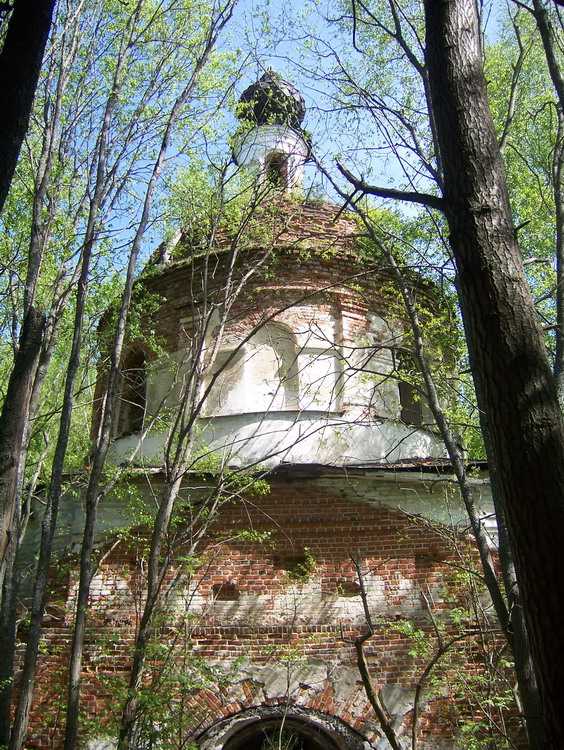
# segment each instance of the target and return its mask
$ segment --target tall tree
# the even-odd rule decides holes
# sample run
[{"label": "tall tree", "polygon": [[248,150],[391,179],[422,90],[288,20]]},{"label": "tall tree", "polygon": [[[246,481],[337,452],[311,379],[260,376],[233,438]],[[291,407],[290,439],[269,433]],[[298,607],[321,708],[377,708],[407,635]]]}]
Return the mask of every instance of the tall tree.
[{"label": "tall tree", "polygon": [[448,223],[466,336],[492,476],[503,507],[512,546],[541,695],[548,748],[561,748],[564,743],[564,722],[561,712],[561,675],[564,668],[564,644],[557,631],[561,598],[564,594],[564,425],[555,385],[523,267],[511,213],[500,150],[487,101],[477,8],[473,0],[425,1],[426,38],[426,62],[444,177],[443,206]]},{"label": "tall tree", "polygon": [[[63,474],[72,462],[82,468],[88,440],[83,440],[76,457],[71,454],[77,435],[71,428],[85,404],[75,404],[85,385],[76,381],[87,371],[94,319],[108,306],[109,298],[95,295],[100,282],[117,295],[121,284],[113,271],[126,261],[115,248],[109,261],[107,251],[116,233],[131,240],[139,226],[136,250],[147,227],[155,221],[151,200],[157,205],[163,193],[157,176],[151,180],[151,199],[144,204],[139,195],[165,138],[188,157],[203,123],[210,126],[212,107],[203,116],[195,103],[212,93],[229,68],[229,56],[216,57],[203,76],[200,48],[208,42],[203,22],[211,11],[209,4],[174,0],[164,8],[145,3],[104,5],[86,0],[64,0],[58,5],[54,31],[40,78],[35,114],[2,219],[2,259],[9,273],[2,276],[0,317],[3,377],[12,395],[18,385],[19,401],[4,398],[0,420],[0,518],[2,522],[0,573],[6,571],[0,633],[3,657],[0,669],[0,744],[20,745],[25,738],[45,602],[47,575],[56,527],[59,498],[64,489]],[[22,491],[23,479],[36,475],[34,454],[27,462],[28,448],[36,439],[38,425],[50,423],[52,473],[42,472],[42,480],[49,486],[31,615],[31,624],[14,727],[10,726],[10,702],[12,690],[15,636],[13,560],[25,521],[25,510],[20,524],[18,515],[29,493]],[[185,118],[183,131],[172,134],[167,124],[170,110],[179,99],[174,116]],[[31,308],[41,327],[31,340],[25,313]],[[67,370],[64,399],[61,404],[60,373]],[[21,341],[35,342],[35,356]],[[168,169],[161,156],[159,170]]]},{"label": "tall tree", "polygon": [[[369,193],[384,198],[397,198],[426,205],[426,213],[419,214],[413,225],[420,237],[407,259],[404,251],[399,253],[395,278],[402,295],[415,342],[422,340],[422,345],[414,348],[414,359],[422,373],[420,388],[429,405],[452,462],[482,561],[484,575],[500,626],[512,648],[518,680],[521,704],[531,748],[544,748],[538,696],[512,559],[499,507],[499,550],[504,580],[499,580],[492,565],[488,538],[473,502],[471,486],[466,477],[465,462],[456,437],[459,426],[445,415],[443,406],[452,396],[452,373],[439,372],[427,349],[426,326],[417,322],[417,310],[409,298],[410,270],[414,265],[442,287],[452,285],[453,265],[443,221],[433,209],[443,209],[442,199],[435,194],[442,184],[441,159],[434,157],[438,142],[435,118],[431,118],[431,128],[421,113],[431,104],[428,69],[423,58],[424,44],[418,33],[422,27],[417,4],[387,1],[368,5],[362,2],[352,4],[354,55],[358,51],[368,59],[386,61],[382,74],[375,74],[369,65],[352,67],[348,62],[348,54],[332,51],[335,65],[331,75],[341,94],[336,99],[339,105],[344,100],[345,116],[363,109],[375,126],[373,139],[378,146],[394,156],[405,176],[409,192],[386,187],[376,187],[356,178],[339,163],[340,169],[355,189],[353,195],[332,183],[337,192],[359,212],[371,234],[372,226],[363,201],[355,197]],[[503,65],[497,64],[495,72],[502,66],[511,85],[498,94],[501,140],[506,142],[509,126],[513,137],[517,86],[530,43],[528,38],[517,47],[514,63],[506,45],[503,49]],[[542,256],[533,268],[540,273],[544,292],[553,282],[546,260],[551,243],[546,229],[547,241],[533,254]],[[386,258],[395,242],[392,230],[380,253]],[[416,188],[424,178],[435,185],[425,194]],[[525,233],[535,236],[546,210]],[[531,121],[521,109],[523,101],[519,98],[518,120]],[[438,387],[442,394],[439,400],[432,394]],[[367,150],[371,140],[359,139]],[[357,140],[350,150],[353,155],[358,146]],[[543,138],[548,153],[550,139]],[[347,114],[347,102],[354,103]],[[393,266],[393,257],[387,261]]]},{"label": "tall tree", "polygon": [[51,25],[56,0],[16,0],[9,21],[8,27],[0,55],[0,88],[3,93],[3,114],[0,129],[0,214],[8,193],[24,137],[27,130],[44,53]]},{"label": "tall tree", "polygon": [[[544,721],[550,747],[561,747],[562,727],[557,713],[558,677],[564,652],[555,642],[558,604],[564,582],[562,575],[562,543],[564,539],[563,466],[564,436],[556,386],[523,266],[510,207],[501,153],[488,106],[478,12],[472,1],[425,2],[425,40],[420,37],[421,22],[414,4],[389,1],[385,20],[363,2],[353,2],[352,26],[354,43],[358,43],[359,11],[365,13],[374,34],[402,51],[404,65],[401,86],[411,85],[405,70],[406,59],[420,78],[421,98],[384,99],[380,89],[363,90],[388,151],[397,157],[409,186],[405,191],[365,184],[343,171],[357,192],[422,204],[431,212],[439,209],[446,216],[468,348],[501,523],[505,519],[515,558],[544,708]],[[430,126],[425,134],[412,120],[425,105],[430,107]],[[436,184],[428,193],[417,189],[423,178]],[[344,77],[343,86],[350,86],[350,80]]]}]

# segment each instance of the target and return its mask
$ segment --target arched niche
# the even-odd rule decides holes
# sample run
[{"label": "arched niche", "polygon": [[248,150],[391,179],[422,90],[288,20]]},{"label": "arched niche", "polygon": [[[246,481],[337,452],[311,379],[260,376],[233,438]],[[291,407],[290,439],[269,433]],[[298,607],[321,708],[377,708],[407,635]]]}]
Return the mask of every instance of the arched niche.
[{"label": "arched niche", "polygon": [[125,354],[120,371],[120,387],[117,408],[117,418],[115,436],[117,438],[140,433],[143,428],[143,423],[146,409],[147,393],[147,360],[146,353],[139,347],[133,347]]},{"label": "arched niche", "polygon": [[264,413],[275,411],[294,410],[298,408],[299,383],[298,376],[296,340],[289,329],[277,323],[264,325],[244,345],[234,340],[229,341],[219,352],[207,379],[207,384],[213,376],[215,380],[205,403],[204,416],[214,416],[257,412]]}]

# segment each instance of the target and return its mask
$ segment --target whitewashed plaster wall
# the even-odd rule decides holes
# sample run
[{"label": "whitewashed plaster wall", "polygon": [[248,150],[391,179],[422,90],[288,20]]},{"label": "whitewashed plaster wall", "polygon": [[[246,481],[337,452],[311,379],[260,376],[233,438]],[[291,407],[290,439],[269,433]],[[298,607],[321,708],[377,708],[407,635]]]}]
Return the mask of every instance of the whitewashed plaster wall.
[{"label": "whitewashed plaster wall", "polygon": [[301,134],[288,126],[273,124],[254,128],[244,134],[234,148],[234,155],[237,164],[245,167],[257,174],[264,174],[269,156],[274,153],[282,154],[287,157],[287,187],[291,189],[301,184],[303,178],[304,166],[308,156],[309,149]]},{"label": "whitewashed plaster wall", "polygon": [[[400,419],[400,399],[393,352],[402,339],[402,327],[375,314],[366,319],[348,311],[344,316],[337,305],[304,304],[292,308],[279,315],[241,346],[240,342],[248,329],[227,330],[212,368],[202,386],[202,393],[214,375],[219,372],[198,422],[198,443],[208,451],[221,453],[228,464],[275,466],[283,462],[341,465],[379,461],[396,462],[413,458],[443,458],[446,454],[442,442],[434,432],[403,423]],[[186,348],[180,348],[165,361],[153,363],[148,368],[146,422],[161,409],[163,416],[172,413],[179,402],[189,365]],[[136,461],[162,464],[165,436],[161,421],[157,421],[139,448],[137,435],[129,435],[114,442],[111,456],[122,463],[136,450]],[[212,350],[214,331],[212,327],[207,349]]]}]

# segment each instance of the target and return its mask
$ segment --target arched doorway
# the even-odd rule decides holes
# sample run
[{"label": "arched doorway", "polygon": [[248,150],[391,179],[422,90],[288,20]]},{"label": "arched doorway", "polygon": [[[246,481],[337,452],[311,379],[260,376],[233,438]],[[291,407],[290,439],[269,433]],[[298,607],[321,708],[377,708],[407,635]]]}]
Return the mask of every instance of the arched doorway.
[{"label": "arched doorway", "polygon": [[372,746],[365,738],[337,717],[298,706],[277,705],[279,706],[256,706],[237,713],[214,724],[197,738],[196,744],[200,750],[366,750]]},{"label": "arched doorway", "polygon": [[287,717],[278,719],[258,720],[247,725],[236,733],[225,743],[223,750],[338,750],[338,747],[328,734],[315,724]]}]

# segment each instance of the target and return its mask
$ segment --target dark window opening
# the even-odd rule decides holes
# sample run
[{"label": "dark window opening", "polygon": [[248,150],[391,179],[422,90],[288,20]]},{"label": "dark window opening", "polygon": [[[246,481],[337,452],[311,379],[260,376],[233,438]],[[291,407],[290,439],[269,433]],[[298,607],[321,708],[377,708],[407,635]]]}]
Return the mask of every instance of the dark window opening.
[{"label": "dark window opening", "polygon": [[421,427],[424,421],[423,401],[420,389],[416,385],[420,379],[420,373],[418,365],[413,354],[404,350],[399,355],[399,361],[396,359],[399,377],[398,384],[400,407],[400,420],[406,424]]},{"label": "dark window opening", "polygon": [[282,153],[274,152],[267,157],[266,166],[266,174],[268,182],[275,187],[284,188],[288,186],[288,157]]},{"label": "dark window opening", "polygon": [[273,563],[274,567],[283,570],[291,580],[298,581],[305,581],[313,572],[315,562],[311,554],[279,556],[273,557]]},{"label": "dark window opening", "polygon": [[235,583],[227,582],[213,585],[212,590],[215,601],[237,601],[240,597],[240,592]]},{"label": "dark window opening", "polygon": [[410,383],[403,381],[399,381],[399,389],[401,412],[400,418],[404,423],[422,427],[423,421],[423,414],[421,398],[415,386]]},{"label": "dark window opening", "polygon": [[230,738],[224,746],[224,750],[334,750],[337,746],[327,735],[315,726],[287,718],[285,721],[277,720],[269,720],[254,722]]},{"label": "dark window opening", "polygon": [[360,585],[358,581],[352,581],[343,579],[337,583],[337,594],[342,597],[353,597],[361,595],[361,589]]},{"label": "dark window opening", "polygon": [[144,353],[139,350],[134,350],[127,355],[121,373],[121,390],[120,395],[117,437],[122,437],[133,434],[142,432],[146,405],[146,361]]}]

